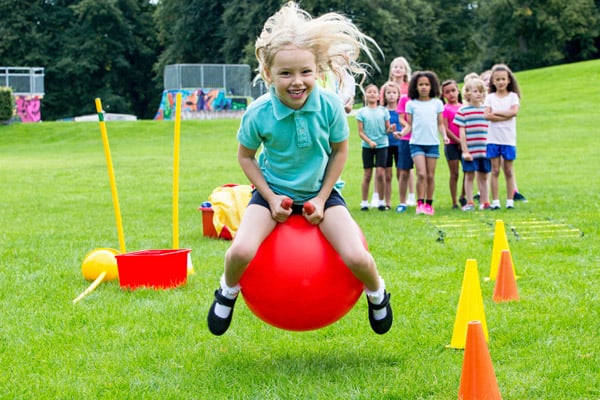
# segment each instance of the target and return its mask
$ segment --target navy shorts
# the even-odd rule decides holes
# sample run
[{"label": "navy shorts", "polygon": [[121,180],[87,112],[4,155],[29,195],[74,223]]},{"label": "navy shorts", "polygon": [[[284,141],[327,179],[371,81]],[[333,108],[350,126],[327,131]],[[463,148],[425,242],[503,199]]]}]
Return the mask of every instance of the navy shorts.
[{"label": "navy shorts", "polygon": [[386,168],[392,168],[394,164],[398,167],[399,155],[399,150],[398,146],[389,146],[388,148],[387,157]]},{"label": "navy shorts", "polygon": [[370,148],[362,147],[362,154],[363,168],[366,169],[377,167],[384,168],[386,167],[387,159],[387,155],[388,147],[376,148]]},{"label": "navy shorts", "polygon": [[413,168],[414,164],[413,160],[411,156],[410,145],[408,140],[401,140],[398,149],[398,157],[397,168],[404,170],[409,170]]},{"label": "navy shorts", "polygon": [[444,146],[444,150],[445,156],[447,160],[461,160],[461,144],[452,143],[450,144],[445,144]]},{"label": "navy shorts", "polygon": [[489,159],[501,157],[506,160],[511,161],[516,159],[516,146],[507,145],[503,145],[488,143],[486,148],[487,156]]},{"label": "navy shorts", "polygon": [[426,145],[410,144],[411,157],[420,156],[424,156],[428,158],[440,158],[439,145]]},{"label": "navy shorts", "polygon": [[[338,191],[334,189],[325,203],[324,208],[325,210],[330,207],[341,205],[342,206],[347,207],[346,203],[344,199]],[[270,210],[269,204],[268,203],[259,192],[259,191],[255,189],[252,194],[249,204],[250,205],[254,204],[262,206]],[[292,204],[292,214],[302,214],[303,208],[303,204]]]},{"label": "navy shorts", "polygon": [[475,172],[490,173],[492,168],[491,167],[491,162],[489,158],[476,158],[475,160],[469,161],[462,160],[462,164],[463,172]]}]

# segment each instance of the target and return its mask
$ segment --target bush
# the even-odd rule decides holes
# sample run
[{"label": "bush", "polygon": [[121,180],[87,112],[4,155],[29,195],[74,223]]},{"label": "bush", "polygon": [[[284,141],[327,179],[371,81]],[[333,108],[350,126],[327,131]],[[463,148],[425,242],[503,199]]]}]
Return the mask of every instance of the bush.
[{"label": "bush", "polygon": [[12,93],[11,87],[0,87],[0,122],[8,121],[13,117],[15,106],[14,99]]}]

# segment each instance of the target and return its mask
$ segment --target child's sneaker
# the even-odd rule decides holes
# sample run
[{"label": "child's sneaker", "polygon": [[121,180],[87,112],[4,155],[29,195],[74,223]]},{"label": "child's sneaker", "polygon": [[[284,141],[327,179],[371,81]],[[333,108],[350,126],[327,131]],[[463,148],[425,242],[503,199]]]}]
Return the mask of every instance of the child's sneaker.
[{"label": "child's sneaker", "polygon": [[407,206],[416,206],[417,204],[417,202],[415,198],[415,194],[414,193],[410,194],[410,192],[407,199]]},{"label": "child's sneaker", "polygon": [[462,207],[462,211],[471,211],[475,209],[475,207],[473,203],[467,203],[466,205]]},{"label": "child's sneaker", "polygon": [[434,208],[429,204],[424,204],[424,214],[429,215],[434,215]]},{"label": "child's sneaker", "polygon": [[416,213],[417,215],[424,214],[425,212],[425,204],[423,203],[418,203],[416,207]]},{"label": "child's sneaker", "polygon": [[459,199],[459,203],[461,207],[463,207],[467,205],[467,201],[465,197],[460,197]]},{"label": "child's sneaker", "polygon": [[487,203],[481,204],[479,206],[479,210],[486,210],[491,208],[491,206],[489,202],[485,202]]},{"label": "child's sneaker", "polygon": [[369,202],[365,200],[363,200],[362,202],[361,200],[360,207],[361,211],[368,211],[369,209]]},{"label": "child's sneaker", "polygon": [[402,213],[406,211],[407,209],[407,205],[403,204],[401,204],[396,207],[396,212],[398,213]]},{"label": "child's sneaker", "polygon": [[507,200],[506,203],[506,208],[509,209],[513,209],[514,207],[514,200]]},{"label": "child's sneaker", "polygon": [[517,191],[515,191],[514,194],[513,199],[516,201],[521,201],[525,203],[527,202],[527,200],[524,195]]},{"label": "child's sneaker", "polygon": [[490,206],[490,209],[493,210],[499,210],[501,208],[499,200],[493,200]]}]

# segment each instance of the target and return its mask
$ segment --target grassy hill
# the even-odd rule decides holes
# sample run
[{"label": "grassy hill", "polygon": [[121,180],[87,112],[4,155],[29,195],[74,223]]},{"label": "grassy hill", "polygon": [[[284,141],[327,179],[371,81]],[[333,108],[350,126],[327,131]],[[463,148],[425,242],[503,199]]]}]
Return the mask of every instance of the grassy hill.
[{"label": "grassy hill", "polygon": [[[88,251],[100,247],[119,248],[106,166],[98,124],[57,122],[0,126],[1,244],[0,265],[0,398],[33,398],[364,399],[456,399],[464,352],[445,348],[451,338],[466,260],[476,258],[481,278],[489,275],[495,220],[503,220],[519,280],[520,302],[497,304],[492,301],[494,283],[480,280],[490,338],[488,346],[503,399],[600,399],[598,337],[600,264],[598,241],[600,208],[597,106],[600,102],[600,60],[522,72],[517,75],[524,94],[518,120],[518,160],[514,163],[520,191],[530,200],[511,210],[465,213],[451,209],[447,185],[448,173],[443,156],[437,165],[435,217],[359,210],[362,169],[356,122],[351,118],[351,155],[343,176],[346,183],[344,194],[351,210],[362,229],[392,295],[396,323],[385,337],[370,332],[364,298],[342,320],[321,330],[301,333],[282,331],[264,324],[239,300],[231,329],[223,337],[215,338],[206,330],[206,314],[222,270],[222,257],[229,243],[202,237],[201,213],[196,209],[217,185],[246,182],[235,158],[237,121],[182,121],[180,180],[180,246],[190,248],[195,271],[185,286],[172,290],[121,290],[117,282],[106,282],[75,306],[71,301],[89,285],[81,276],[81,262]],[[107,122],[107,126],[128,251],[169,248],[172,244],[171,214],[173,123],[163,121]]]}]

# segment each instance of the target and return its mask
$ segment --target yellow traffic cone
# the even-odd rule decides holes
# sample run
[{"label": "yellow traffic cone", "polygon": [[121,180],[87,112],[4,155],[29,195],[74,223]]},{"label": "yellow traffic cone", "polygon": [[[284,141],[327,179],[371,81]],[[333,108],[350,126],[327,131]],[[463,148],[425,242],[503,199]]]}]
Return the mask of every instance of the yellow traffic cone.
[{"label": "yellow traffic cone", "polygon": [[[495,220],[495,229],[493,245],[492,256],[489,279],[488,277],[487,280],[495,281],[498,273],[499,264],[501,259],[501,254],[503,250],[510,250],[509,247],[504,224],[503,220]],[[511,253],[511,264],[513,267],[513,273],[514,271],[514,265]]]},{"label": "yellow traffic cone", "polygon": [[465,346],[468,325],[469,321],[477,320],[481,322],[486,341],[489,341],[487,327],[477,265],[476,259],[467,259],[458,306],[451,343],[447,347],[459,349],[463,349]]}]

